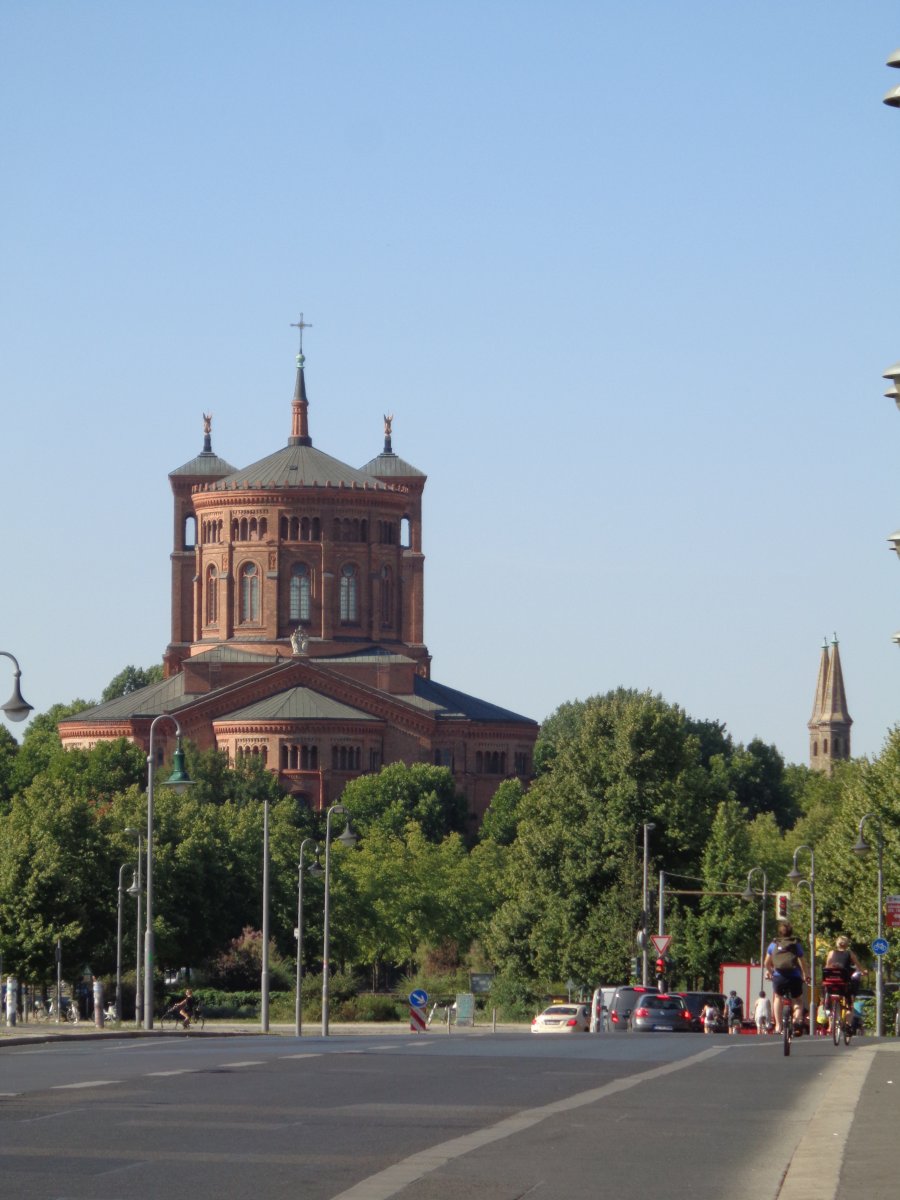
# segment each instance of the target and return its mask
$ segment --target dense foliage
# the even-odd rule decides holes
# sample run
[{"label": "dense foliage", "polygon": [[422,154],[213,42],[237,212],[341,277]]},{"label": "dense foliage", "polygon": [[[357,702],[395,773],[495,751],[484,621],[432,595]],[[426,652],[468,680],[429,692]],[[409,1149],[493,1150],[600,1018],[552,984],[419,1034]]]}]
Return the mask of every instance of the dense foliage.
[{"label": "dense foliage", "polygon": [[[395,764],[348,784],[342,797],[360,839],[356,848],[330,843],[332,966],[376,990],[405,977],[463,985],[467,969],[495,972],[493,1001],[523,1016],[538,999],[570,979],[586,986],[623,980],[632,973],[641,918],[644,824],[649,825],[650,931],[656,930],[659,871],[664,871],[665,931],[671,934],[674,977],[683,986],[716,986],[720,962],[759,960],[762,891],[790,890],[797,930],[809,928],[809,891],[787,879],[795,858],[807,879],[814,860],[820,955],[828,938],[843,929],[866,958],[876,927],[875,852],[862,859],[851,852],[862,819],[873,847],[882,833],[886,891],[895,890],[900,849],[900,730],[892,731],[879,758],[842,764],[830,778],[784,762],[775,748],[758,741],[735,746],[721,722],[696,720],[655,694],[622,689],[563,705],[545,722],[535,755],[536,777],[528,791],[516,780],[502,781],[474,842],[465,822],[465,802],[448,770],[425,764]],[[91,751],[62,751],[56,721],[86,706],[78,700],[35,717],[20,743],[0,727],[0,949],[5,967],[38,984],[54,976],[57,938],[70,974],[115,969],[119,867],[128,887],[136,858],[135,831],[146,831],[145,754],[126,740],[99,744]],[[252,991],[261,961],[263,801],[270,807],[271,969],[281,989],[291,989],[296,942],[299,845],[308,836],[324,850],[325,820],[279,792],[274,776],[252,761],[232,767],[222,754],[188,749],[187,767],[195,786],[177,796],[157,780],[154,831],[155,926],[159,966],[198,969],[213,986]],[[323,887],[320,875],[304,875],[304,965],[311,978],[321,967]],[[103,694],[117,695],[154,681],[155,672],[128,667]],[[133,898],[125,894],[125,960],[132,964],[137,950]],[[750,876],[754,899],[743,899]]]}]

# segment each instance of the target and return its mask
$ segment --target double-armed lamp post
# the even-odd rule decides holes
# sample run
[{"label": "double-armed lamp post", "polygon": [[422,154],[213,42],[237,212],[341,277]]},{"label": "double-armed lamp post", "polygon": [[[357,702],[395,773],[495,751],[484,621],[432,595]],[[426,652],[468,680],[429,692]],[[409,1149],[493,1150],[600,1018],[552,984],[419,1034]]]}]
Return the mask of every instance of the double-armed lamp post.
[{"label": "double-armed lamp post", "polygon": [[323,935],[322,1022],[321,1029],[322,1036],[328,1036],[329,1032],[330,910],[330,869],[331,819],[333,814],[337,811],[347,818],[344,832],[336,839],[349,848],[354,846],[358,839],[351,826],[349,810],[342,804],[336,803],[329,808],[326,819],[324,896]]},{"label": "double-armed lamp post", "polygon": [[[302,988],[303,966],[303,886],[304,874],[321,875],[323,871],[318,860],[319,848],[314,839],[307,837],[302,840],[300,847],[298,869],[297,930],[296,929],[297,948],[296,971],[295,1030],[296,1037],[302,1036]],[[307,867],[305,853],[307,846],[312,846],[315,854],[315,860]]]},{"label": "double-armed lamp post", "polygon": [[153,1029],[154,1003],[153,861],[154,793],[155,760],[154,755],[154,737],[157,724],[163,720],[171,721],[175,727],[177,738],[177,747],[174,754],[172,774],[165,784],[180,793],[192,784],[184,769],[184,756],[182,746],[182,730],[178,721],[172,714],[161,713],[151,721],[149,736],[147,802],[146,873],[146,923],[144,945],[144,1008],[143,1017],[144,1029]]},{"label": "double-armed lamp post", "polygon": [[[816,907],[815,884],[815,856],[813,848],[806,843],[795,848],[793,855],[793,866],[787,877],[798,887],[807,886],[810,897],[810,928],[809,951],[810,997],[809,1007],[811,1025],[814,1021],[816,1010],[816,974],[817,970],[816,953]],[[808,879],[803,879],[797,865],[797,859],[799,852],[804,850],[809,852],[810,864]]]},{"label": "double-armed lamp post", "polygon": [[[743,894],[744,900],[752,900],[755,895],[761,895],[762,900],[761,907],[760,973],[760,991],[764,990],[766,939],[766,911],[768,894],[767,879],[766,873],[762,867],[756,866],[748,872],[747,886]],[[751,879],[758,871],[762,876],[763,885],[761,893],[755,892],[751,887]]]}]

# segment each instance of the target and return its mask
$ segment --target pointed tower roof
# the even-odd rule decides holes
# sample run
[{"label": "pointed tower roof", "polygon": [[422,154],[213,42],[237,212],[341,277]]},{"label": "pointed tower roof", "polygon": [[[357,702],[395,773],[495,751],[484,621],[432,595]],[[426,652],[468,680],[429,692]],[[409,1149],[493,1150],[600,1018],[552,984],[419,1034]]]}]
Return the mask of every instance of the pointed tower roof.
[{"label": "pointed tower roof", "polygon": [[170,472],[168,477],[181,476],[190,476],[194,477],[213,476],[220,477],[232,473],[235,469],[232,465],[214,453],[211,444],[211,433],[212,413],[203,413],[204,433],[203,449],[200,454],[182,466]]},{"label": "pointed tower roof", "polygon": [[816,686],[813,709],[808,726],[811,729],[819,724],[822,719],[822,713],[825,701],[826,688],[829,671],[829,654],[827,637],[823,643]]},{"label": "pointed tower roof", "polygon": [[395,454],[392,449],[392,432],[393,414],[384,414],[384,448],[378,456],[367,463],[361,469],[367,473],[382,478],[395,478],[407,480],[418,478],[426,479],[425,473],[407,462]]},{"label": "pointed tower roof", "polygon": [[820,717],[821,721],[834,723],[840,722],[849,726],[852,722],[848,709],[843,678],[837,638],[835,633],[832,644],[828,672]]}]

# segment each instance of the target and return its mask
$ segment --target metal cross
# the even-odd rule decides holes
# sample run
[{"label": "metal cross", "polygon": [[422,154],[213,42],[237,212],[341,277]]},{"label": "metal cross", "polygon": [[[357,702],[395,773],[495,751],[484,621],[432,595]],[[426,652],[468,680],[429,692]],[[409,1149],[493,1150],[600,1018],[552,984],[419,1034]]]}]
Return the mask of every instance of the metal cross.
[{"label": "metal cross", "polygon": [[302,344],[303,334],[303,330],[306,328],[312,328],[311,324],[305,322],[303,313],[301,313],[299,323],[291,323],[291,327],[298,328],[300,339],[300,353],[302,356],[303,348]]}]

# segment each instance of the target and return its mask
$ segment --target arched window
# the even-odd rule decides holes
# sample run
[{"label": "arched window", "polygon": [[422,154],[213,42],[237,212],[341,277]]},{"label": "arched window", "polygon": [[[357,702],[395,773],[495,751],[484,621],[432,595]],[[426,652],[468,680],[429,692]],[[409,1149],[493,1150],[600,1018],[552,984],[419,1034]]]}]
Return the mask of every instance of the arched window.
[{"label": "arched window", "polygon": [[320,518],[315,517],[312,519],[311,540],[314,541],[321,541],[321,525]]},{"label": "arched window", "polygon": [[310,617],[310,574],[309,567],[304,563],[297,563],[292,566],[291,570],[289,600],[289,619],[293,621],[308,621]]},{"label": "arched window", "polygon": [[358,575],[357,568],[350,564],[346,564],[341,568],[340,589],[340,620],[345,623],[356,623],[359,619],[358,588]]},{"label": "arched window", "polygon": [[206,624],[211,627],[218,624],[218,577],[215,565],[208,567],[206,575]]},{"label": "arched window", "polygon": [[411,547],[411,524],[408,516],[401,519],[400,534],[400,544],[405,548]]},{"label": "arched window", "polygon": [[823,741],[823,754],[826,755],[828,754],[828,740],[826,737]]},{"label": "arched window", "polygon": [[197,527],[197,523],[195,515],[188,515],[185,520],[183,532],[183,549],[193,549],[196,543]]},{"label": "arched window", "polygon": [[391,627],[393,623],[393,582],[391,569],[387,566],[383,566],[381,573],[381,622],[383,627]]},{"label": "arched window", "polygon": [[260,607],[260,593],[259,572],[255,563],[250,562],[243,565],[240,571],[239,580],[239,619],[243,623],[259,621]]}]

